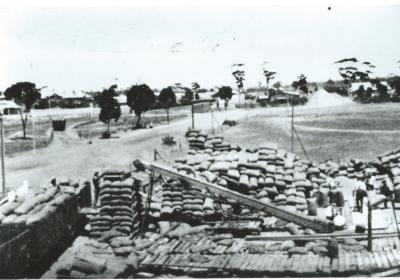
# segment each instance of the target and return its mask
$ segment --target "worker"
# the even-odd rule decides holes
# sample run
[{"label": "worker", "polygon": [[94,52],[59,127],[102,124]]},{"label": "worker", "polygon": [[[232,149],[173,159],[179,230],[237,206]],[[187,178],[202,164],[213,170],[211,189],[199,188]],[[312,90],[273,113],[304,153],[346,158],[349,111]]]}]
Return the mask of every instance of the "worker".
[{"label": "worker", "polygon": [[375,176],[371,176],[368,180],[368,183],[366,184],[367,186],[367,191],[373,191],[375,188],[374,187],[376,179]]},{"label": "worker", "polygon": [[51,184],[54,188],[57,184],[57,182],[55,177],[52,177],[50,181]]},{"label": "worker", "polygon": [[330,259],[331,264],[334,258],[338,258],[339,249],[338,242],[335,238],[331,238],[328,242],[327,247],[327,255]]},{"label": "worker", "polygon": [[386,196],[387,200],[384,201],[384,206],[386,210],[387,207],[387,203],[389,198],[390,199],[392,195],[392,192],[387,184],[386,180],[383,180],[381,186],[380,191],[382,195]]},{"label": "worker", "polygon": [[361,213],[363,212],[363,207],[364,197],[367,197],[367,193],[365,184],[364,183],[359,181],[356,188],[355,192],[356,202],[357,211]]},{"label": "worker", "polygon": [[100,190],[100,180],[99,173],[97,172],[95,172],[92,180],[94,189],[94,206],[96,206]]}]

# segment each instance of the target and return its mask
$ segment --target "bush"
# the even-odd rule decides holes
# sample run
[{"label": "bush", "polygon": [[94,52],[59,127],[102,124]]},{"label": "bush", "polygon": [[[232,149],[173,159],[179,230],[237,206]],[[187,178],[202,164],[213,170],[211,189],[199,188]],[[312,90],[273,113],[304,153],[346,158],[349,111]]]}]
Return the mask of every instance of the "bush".
[{"label": "bush", "polygon": [[111,133],[107,131],[106,131],[102,132],[102,133],[100,138],[103,139],[107,139],[111,137]]},{"label": "bush", "polygon": [[222,125],[226,125],[231,127],[237,125],[237,122],[233,120],[225,120]]},{"label": "bush", "polygon": [[162,138],[163,145],[171,146],[176,145],[176,141],[175,141],[173,136],[170,136],[168,135]]}]

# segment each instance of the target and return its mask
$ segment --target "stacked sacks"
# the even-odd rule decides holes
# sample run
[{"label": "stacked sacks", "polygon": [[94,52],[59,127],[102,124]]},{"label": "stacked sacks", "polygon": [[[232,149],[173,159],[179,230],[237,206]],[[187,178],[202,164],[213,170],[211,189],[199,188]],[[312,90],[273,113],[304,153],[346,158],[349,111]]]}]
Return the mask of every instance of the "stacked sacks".
[{"label": "stacked sacks", "polygon": [[209,153],[216,151],[222,152],[223,151],[230,151],[234,150],[239,151],[240,149],[238,146],[232,145],[224,140],[222,136],[210,136],[201,132],[200,130],[191,129],[186,132],[186,136],[189,143],[189,149],[196,151],[201,150],[205,150]]},{"label": "stacked sacks", "polygon": [[128,236],[137,234],[140,229],[141,218],[143,214],[142,211],[143,207],[140,195],[138,192],[133,193],[134,185],[134,179],[129,178],[122,181],[115,181],[111,183],[110,181],[104,181],[101,186],[100,195],[100,211],[99,215],[92,218],[90,222],[91,228],[90,235],[95,238],[98,238],[102,236],[107,232],[114,229],[124,235]]},{"label": "stacked sacks", "polygon": [[47,189],[42,188],[34,191],[31,191],[23,197],[16,197],[15,200],[6,202],[0,206],[0,223],[5,224],[23,224],[30,225],[35,223],[41,221],[53,213],[60,207],[66,204],[69,199],[71,199],[71,195],[60,192],[58,187],[49,186]]},{"label": "stacked sacks", "polygon": [[183,206],[183,200],[182,187],[179,183],[170,180],[163,185],[162,195],[161,212],[161,219],[166,220],[171,219],[169,218],[174,217],[178,214],[182,212]]},{"label": "stacked sacks", "polygon": [[184,189],[182,193],[182,200],[183,198],[182,205],[182,214],[191,218],[200,219],[204,217],[203,207],[204,203],[204,198],[200,197],[196,192],[188,189]]},{"label": "stacked sacks", "polygon": [[186,136],[188,140],[190,149],[198,150],[199,148],[200,150],[204,149],[205,138],[204,136],[200,134],[200,130],[196,130],[192,129],[187,131]]}]

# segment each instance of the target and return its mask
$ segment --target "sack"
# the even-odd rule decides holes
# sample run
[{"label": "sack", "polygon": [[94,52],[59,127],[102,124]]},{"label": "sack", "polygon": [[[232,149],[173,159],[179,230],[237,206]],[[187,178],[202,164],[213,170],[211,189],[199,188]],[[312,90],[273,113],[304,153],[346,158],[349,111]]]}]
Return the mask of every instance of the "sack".
[{"label": "sack", "polygon": [[2,224],[10,224],[15,223],[15,220],[19,217],[15,214],[12,214],[7,216],[2,220]]},{"label": "sack", "polygon": [[72,269],[81,272],[88,274],[99,274],[103,273],[106,269],[107,267],[106,262],[104,259],[90,255],[86,254],[80,254],[79,256],[75,256],[75,257],[72,264]]}]

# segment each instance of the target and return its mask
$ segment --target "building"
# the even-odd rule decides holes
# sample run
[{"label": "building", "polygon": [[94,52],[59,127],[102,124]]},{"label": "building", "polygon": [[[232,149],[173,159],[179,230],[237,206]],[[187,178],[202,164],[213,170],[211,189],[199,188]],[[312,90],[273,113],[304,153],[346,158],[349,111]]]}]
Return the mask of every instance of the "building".
[{"label": "building", "polygon": [[22,107],[16,104],[14,101],[10,100],[0,100],[0,112],[5,115],[8,115],[19,114]]}]

